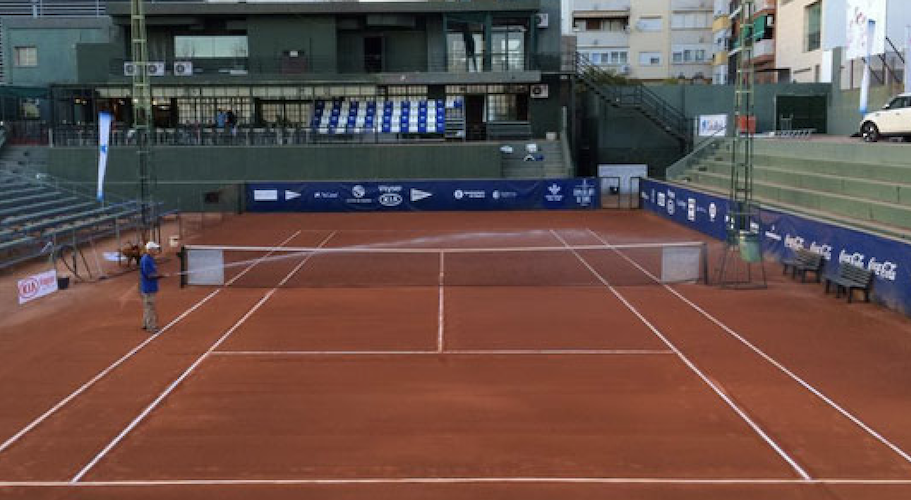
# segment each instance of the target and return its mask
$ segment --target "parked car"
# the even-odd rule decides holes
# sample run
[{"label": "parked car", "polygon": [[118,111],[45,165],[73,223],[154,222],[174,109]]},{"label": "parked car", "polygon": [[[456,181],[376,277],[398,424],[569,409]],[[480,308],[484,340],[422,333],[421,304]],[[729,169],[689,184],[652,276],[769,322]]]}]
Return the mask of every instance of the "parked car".
[{"label": "parked car", "polygon": [[911,138],[911,91],[896,96],[880,110],[866,114],[860,126],[860,134],[866,142],[875,142],[883,137],[903,137],[906,142]]}]

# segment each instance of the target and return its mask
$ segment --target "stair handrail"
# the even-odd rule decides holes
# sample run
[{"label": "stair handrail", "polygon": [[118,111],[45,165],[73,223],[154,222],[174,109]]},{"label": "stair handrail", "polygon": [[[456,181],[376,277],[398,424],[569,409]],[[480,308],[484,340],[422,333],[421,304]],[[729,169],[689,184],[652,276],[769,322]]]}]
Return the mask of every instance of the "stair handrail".
[{"label": "stair handrail", "polygon": [[[630,82],[625,85],[619,85],[594,81],[594,76],[601,76],[605,79],[609,79],[611,75],[590,61],[585,54],[576,52],[575,63],[576,75],[592,87],[600,91],[606,98],[611,99],[621,105],[634,105],[647,106],[657,117],[661,121],[677,131],[688,148],[692,144],[692,123],[682,111],[671,105],[664,99],[641,83],[637,82]],[[632,102],[626,103],[624,98],[631,94]]]},{"label": "stair handrail", "polygon": [[675,178],[683,173],[692,163],[692,161],[702,157],[706,149],[725,140],[727,135],[725,129],[719,129],[714,132],[703,140],[696,144],[691,152],[665,169],[665,179]]}]

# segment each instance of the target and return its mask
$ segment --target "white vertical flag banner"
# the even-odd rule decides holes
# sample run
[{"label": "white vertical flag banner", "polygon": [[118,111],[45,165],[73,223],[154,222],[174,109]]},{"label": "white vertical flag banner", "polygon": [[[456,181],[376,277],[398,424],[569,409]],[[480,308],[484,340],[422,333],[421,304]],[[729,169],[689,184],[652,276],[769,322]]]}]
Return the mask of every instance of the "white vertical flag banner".
[{"label": "white vertical flag banner", "polygon": [[866,48],[866,57],[864,63],[863,74],[860,92],[860,96],[859,111],[862,116],[867,113],[871,72],[872,44],[873,36],[876,30],[876,21],[870,19],[868,22]]},{"label": "white vertical flag banner", "polygon": [[98,173],[97,196],[98,201],[103,201],[103,185],[106,172],[112,120],[113,118],[111,114],[106,112],[99,113],[99,152]]},{"label": "white vertical flag banner", "polygon": [[904,88],[905,92],[911,92],[911,25],[906,26],[905,35],[905,64],[904,77],[905,75]]}]

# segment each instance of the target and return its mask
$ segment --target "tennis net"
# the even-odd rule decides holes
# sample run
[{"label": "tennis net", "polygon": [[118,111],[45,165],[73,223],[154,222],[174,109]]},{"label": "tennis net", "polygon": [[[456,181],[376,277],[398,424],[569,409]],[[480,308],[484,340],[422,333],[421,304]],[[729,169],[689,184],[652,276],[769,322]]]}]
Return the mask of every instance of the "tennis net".
[{"label": "tennis net", "polygon": [[435,286],[498,286],[509,287],[542,286],[629,286],[674,283],[705,283],[707,278],[707,246],[703,241],[617,245],[545,246],[500,248],[410,248],[364,247],[321,248],[303,247],[262,247],[191,245],[184,246],[181,253],[181,284],[195,286],[271,287],[327,287],[331,288]]}]

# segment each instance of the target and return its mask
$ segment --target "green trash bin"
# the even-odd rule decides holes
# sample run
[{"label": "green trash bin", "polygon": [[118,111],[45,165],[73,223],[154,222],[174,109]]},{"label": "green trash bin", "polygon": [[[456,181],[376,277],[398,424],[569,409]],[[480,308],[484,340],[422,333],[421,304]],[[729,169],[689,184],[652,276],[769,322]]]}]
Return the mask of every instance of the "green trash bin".
[{"label": "green trash bin", "polygon": [[753,263],[760,262],[762,258],[761,246],[759,236],[757,233],[741,231],[738,237],[738,244],[742,260],[746,262]]}]

